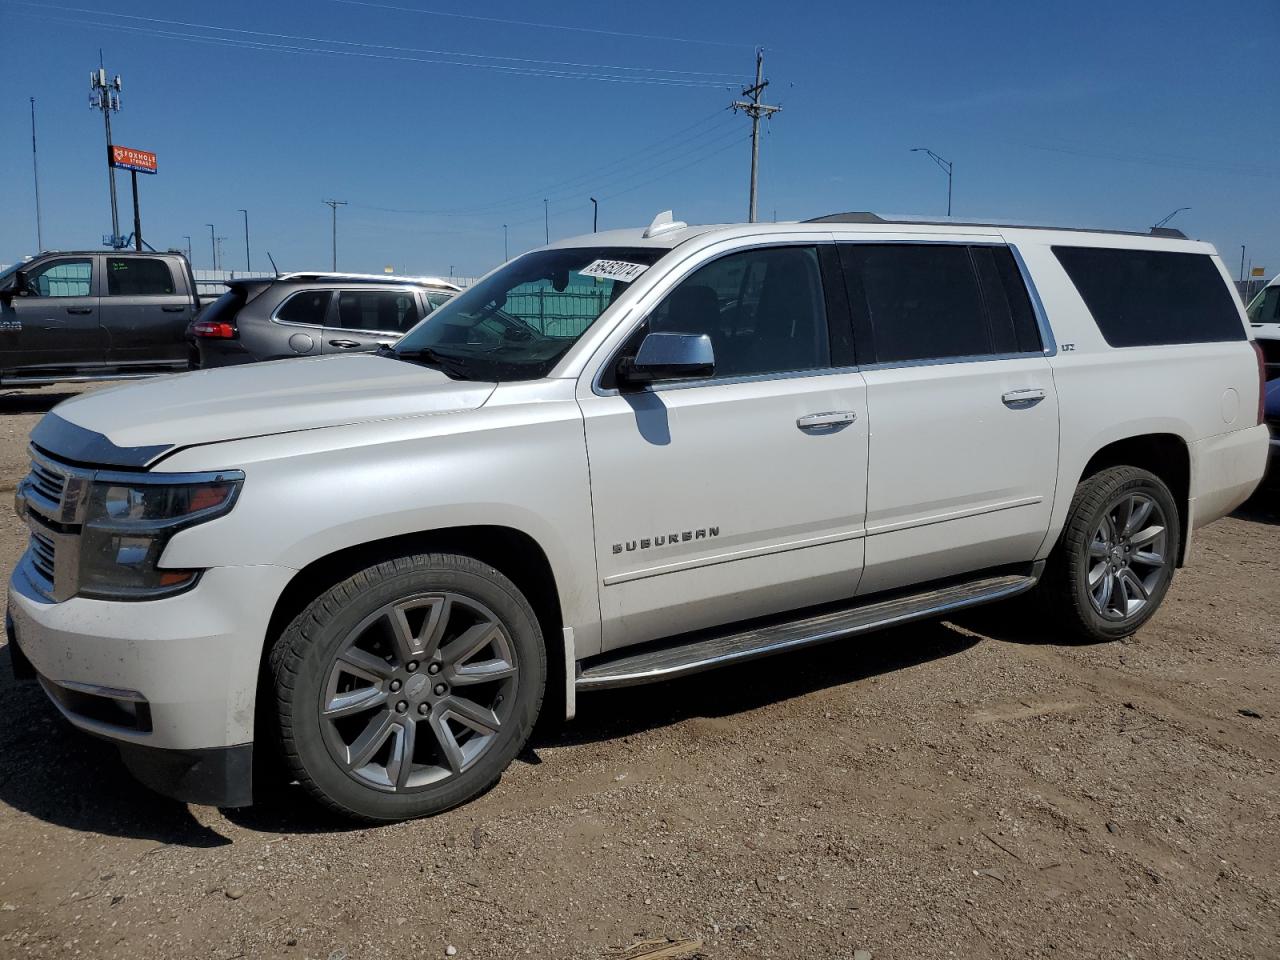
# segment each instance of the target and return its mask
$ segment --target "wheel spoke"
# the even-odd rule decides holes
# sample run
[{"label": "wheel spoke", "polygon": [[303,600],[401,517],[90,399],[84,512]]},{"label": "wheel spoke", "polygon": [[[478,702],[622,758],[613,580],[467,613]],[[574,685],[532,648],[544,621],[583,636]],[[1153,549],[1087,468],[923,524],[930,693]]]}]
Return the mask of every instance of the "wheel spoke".
[{"label": "wheel spoke", "polygon": [[1100,584],[1093,590],[1093,596],[1099,612],[1105,613],[1111,600],[1115,584],[1113,576],[1109,568],[1105,568]]},{"label": "wheel spoke", "polygon": [[386,768],[389,782],[400,788],[407,785],[413,766],[413,759],[416,741],[417,723],[411,720],[395,724],[394,738]]},{"label": "wheel spoke", "polygon": [[458,668],[467,660],[478,653],[500,636],[500,629],[497,624],[490,621],[478,624],[469,628],[439,651],[441,658],[446,664]]},{"label": "wheel spoke", "polygon": [[432,610],[420,634],[421,638],[422,658],[428,659],[435,655],[441,643],[448,626],[452,610],[452,599],[447,596],[437,599],[432,605]]},{"label": "wheel spoke", "polygon": [[1096,537],[1089,545],[1089,557],[1093,559],[1105,559],[1109,556],[1110,546],[1107,542],[1099,537]]},{"label": "wheel spoke", "polygon": [[450,770],[455,774],[461,772],[464,761],[462,749],[447,722],[443,711],[437,709],[431,715],[428,721],[433,734],[437,740],[446,763]]},{"label": "wheel spoke", "polygon": [[1108,575],[1109,571],[1109,567],[1106,561],[1104,561],[1094,565],[1089,572],[1088,577],[1088,584],[1090,589],[1094,590],[1097,586],[1101,578]]},{"label": "wheel spoke", "polygon": [[1154,508],[1154,502],[1146,497],[1135,496],[1130,499],[1129,513],[1123,531],[1124,537],[1130,537],[1146,523]]},{"label": "wheel spoke", "polygon": [[350,745],[347,750],[347,766],[354,770],[365,766],[381,747],[397,725],[391,712],[385,710],[372,717],[362,732]]},{"label": "wheel spoke", "polygon": [[468,699],[457,696],[452,696],[440,702],[439,708],[442,712],[465,724],[480,733],[486,735],[494,734],[499,731],[501,723],[494,712]]},{"label": "wheel spoke", "polygon": [[355,646],[349,646],[340,654],[338,658],[344,671],[374,682],[379,682],[391,676],[393,669],[392,665],[381,657]]},{"label": "wheel spoke", "polygon": [[387,699],[387,693],[378,687],[366,687],[330,697],[323,711],[323,717],[331,720],[355,714],[382,705]]},{"label": "wheel spoke", "polygon": [[452,679],[453,686],[461,686],[483,683],[507,678],[516,674],[516,666],[505,659],[494,659],[467,664],[458,668],[453,672]]},{"label": "wheel spoke", "polygon": [[1163,525],[1157,524],[1153,524],[1144,528],[1130,537],[1129,540],[1130,545],[1136,548],[1150,544],[1165,533],[1165,529]]},{"label": "wheel spoke", "polygon": [[1141,579],[1131,569],[1125,568],[1118,574],[1122,587],[1122,594],[1125,615],[1130,614],[1149,599],[1149,594]]}]

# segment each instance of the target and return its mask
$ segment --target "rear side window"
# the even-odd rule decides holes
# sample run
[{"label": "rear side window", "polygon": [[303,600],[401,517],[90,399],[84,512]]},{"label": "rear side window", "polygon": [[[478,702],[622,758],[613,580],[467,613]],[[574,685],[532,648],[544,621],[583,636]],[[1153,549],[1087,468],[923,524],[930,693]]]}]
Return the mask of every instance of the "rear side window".
[{"label": "rear side window", "polygon": [[1251,323],[1273,323],[1280,322],[1280,286],[1273,286],[1265,289],[1253,300],[1248,309],[1248,317]]},{"label": "rear side window", "polygon": [[306,291],[292,295],[277,311],[276,319],[289,323],[322,326],[325,321],[332,293],[326,289],[319,291]]},{"label": "rear side window", "polygon": [[156,296],[173,295],[176,291],[169,263],[161,259],[151,258],[116,258],[108,257],[106,263],[109,296]]},{"label": "rear side window", "polygon": [[1054,246],[1053,251],[1092,314],[1107,344],[1118,347],[1234,341],[1246,339],[1233,294],[1228,289],[1218,269],[1208,255],[1179,252]]}]

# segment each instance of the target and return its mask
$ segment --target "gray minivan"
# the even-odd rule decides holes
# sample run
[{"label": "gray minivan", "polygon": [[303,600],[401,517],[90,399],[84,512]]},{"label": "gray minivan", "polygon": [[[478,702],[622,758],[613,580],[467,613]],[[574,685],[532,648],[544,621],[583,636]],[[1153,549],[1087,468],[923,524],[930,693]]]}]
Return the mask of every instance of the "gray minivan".
[{"label": "gray minivan", "polygon": [[391,344],[462,288],[437,278],[402,278],[355,274],[315,273],[289,273],[275,278],[228,280],[229,291],[208,307],[191,323],[189,333],[199,356],[198,367],[208,368],[266,360],[326,354],[369,352]]}]

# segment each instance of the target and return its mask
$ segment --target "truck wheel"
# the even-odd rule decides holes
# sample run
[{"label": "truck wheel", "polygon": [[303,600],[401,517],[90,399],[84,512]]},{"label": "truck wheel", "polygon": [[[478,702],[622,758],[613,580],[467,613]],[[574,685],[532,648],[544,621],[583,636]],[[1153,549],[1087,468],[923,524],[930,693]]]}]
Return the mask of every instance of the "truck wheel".
[{"label": "truck wheel", "polygon": [[1181,541],[1177,507],[1166,485],[1155,475],[1139,468],[1123,466],[1106,469],[1084,480],[1077,489],[1062,536],[1048,562],[1039,590],[1054,612],[1056,625],[1068,636],[1087,641],[1115,640],[1132,634],[1156,612],[1170,585]]},{"label": "truck wheel", "polygon": [[546,654],[540,629],[530,605],[513,583],[496,569],[466,556],[428,553],[394,559],[367,568],[325,591],[297,616],[276,641],[270,657],[283,755],[293,776],[324,805],[346,816],[371,821],[393,821],[433,814],[470,800],[493,784],[526,743],[541,706],[546,679]]}]

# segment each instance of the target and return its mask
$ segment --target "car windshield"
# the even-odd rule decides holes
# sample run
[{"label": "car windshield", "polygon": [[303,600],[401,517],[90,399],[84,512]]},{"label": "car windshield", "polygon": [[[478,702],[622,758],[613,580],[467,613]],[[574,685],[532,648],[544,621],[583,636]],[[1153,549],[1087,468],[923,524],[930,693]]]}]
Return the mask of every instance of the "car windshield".
[{"label": "car windshield", "polygon": [[629,285],[668,251],[660,248],[587,247],[535,251],[521,256],[438,307],[386,353],[404,360],[439,366],[452,377],[493,381],[529,380],[543,378]]}]

